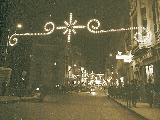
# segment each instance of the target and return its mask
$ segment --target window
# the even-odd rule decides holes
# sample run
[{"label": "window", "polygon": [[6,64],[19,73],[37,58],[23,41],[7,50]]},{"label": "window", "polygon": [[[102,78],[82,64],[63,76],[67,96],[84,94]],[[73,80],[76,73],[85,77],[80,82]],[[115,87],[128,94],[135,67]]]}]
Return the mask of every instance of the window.
[{"label": "window", "polygon": [[145,27],[147,27],[147,23],[146,12],[146,8],[144,7],[142,8],[141,9],[142,21],[143,27],[147,28]]}]

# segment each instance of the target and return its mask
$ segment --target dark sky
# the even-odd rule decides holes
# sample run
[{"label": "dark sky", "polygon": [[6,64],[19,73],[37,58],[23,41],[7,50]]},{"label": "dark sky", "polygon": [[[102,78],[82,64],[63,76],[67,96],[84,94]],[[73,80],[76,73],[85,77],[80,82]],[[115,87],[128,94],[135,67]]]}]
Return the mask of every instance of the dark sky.
[{"label": "dark sky", "polygon": [[[42,28],[45,22],[50,21],[54,21],[54,23],[58,26],[64,25],[64,20],[68,21],[69,13],[73,13],[73,19],[74,19],[78,20],[78,24],[85,25],[86,25],[89,20],[95,18],[99,19],[101,22],[101,27],[102,29],[106,29],[126,27],[126,23],[128,14],[128,5],[127,0],[12,0],[11,3],[11,7],[10,5],[12,11],[9,12],[9,18],[13,20],[10,22],[9,26],[15,25],[15,23],[20,22],[25,26],[26,31],[31,30],[29,31],[34,31],[36,32]],[[105,34],[101,34],[95,35],[91,33],[87,30],[85,29],[81,29],[83,30],[76,30],[77,34],[73,36],[72,37],[72,44],[73,44],[81,48],[82,48],[82,53],[86,56],[87,60],[87,66],[91,69],[92,69],[96,72],[104,72],[105,60],[106,56],[108,56],[110,52],[116,51],[118,47],[120,42],[118,38],[120,33]]]}]

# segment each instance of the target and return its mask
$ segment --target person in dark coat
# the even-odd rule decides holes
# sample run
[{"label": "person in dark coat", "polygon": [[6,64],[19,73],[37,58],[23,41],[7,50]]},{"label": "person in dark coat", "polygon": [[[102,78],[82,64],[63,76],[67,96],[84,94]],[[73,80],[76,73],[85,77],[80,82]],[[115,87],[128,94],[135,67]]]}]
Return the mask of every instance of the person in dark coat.
[{"label": "person in dark coat", "polygon": [[152,107],[153,103],[153,96],[154,86],[153,86],[151,78],[149,78],[148,82],[145,87],[146,91],[147,102],[148,102],[150,107]]},{"label": "person in dark coat", "polygon": [[6,82],[4,80],[2,83],[2,96],[4,96],[6,91]]},{"label": "person in dark coat", "polygon": [[131,81],[131,92],[132,106],[135,107],[136,107],[136,105],[138,97],[138,87],[136,83],[136,80],[132,80],[134,81]]},{"label": "person in dark coat", "polygon": [[129,82],[128,80],[124,87],[125,91],[125,94],[127,103],[127,107],[131,107],[131,86]]}]

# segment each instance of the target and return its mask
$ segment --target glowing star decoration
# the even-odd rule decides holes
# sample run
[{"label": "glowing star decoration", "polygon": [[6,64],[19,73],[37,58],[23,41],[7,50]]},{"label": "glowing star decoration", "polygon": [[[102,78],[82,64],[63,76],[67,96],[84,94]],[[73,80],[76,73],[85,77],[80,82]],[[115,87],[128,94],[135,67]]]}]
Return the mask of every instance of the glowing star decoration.
[{"label": "glowing star decoration", "polygon": [[66,30],[62,33],[65,35],[66,33],[68,37],[68,42],[70,42],[72,32],[73,34],[77,34],[76,33],[75,29],[85,28],[87,26],[79,25],[75,25],[77,24],[77,20],[74,20],[74,23],[73,20],[72,13],[70,13],[69,22],[64,21],[65,26],[62,26],[55,28],[59,30],[61,29]]}]

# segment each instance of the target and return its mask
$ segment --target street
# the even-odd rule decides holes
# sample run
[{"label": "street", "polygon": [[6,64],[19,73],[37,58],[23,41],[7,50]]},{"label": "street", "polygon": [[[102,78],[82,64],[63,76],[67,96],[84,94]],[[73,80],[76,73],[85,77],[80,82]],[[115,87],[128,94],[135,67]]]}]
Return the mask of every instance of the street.
[{"label": "street", "polygon": [[139,120],[143,119],[152,120],[160,120],[160,42],[160,0],[36,0],[0,0],[0,120]]},{"label": "street", "polygon": [[70,93],[66,95],[63,95],[57,102],[51,100],[55,99],[50,96],[49,96],[42,102],[23,102],[4,104],[0,104],[0,120],[141,120],[141,118],[139,118],[135,115],[129,111],[127,109],[123,108],[113,101],[108,98],[102,94],[92,94],[88,92],[89,93]]}]

